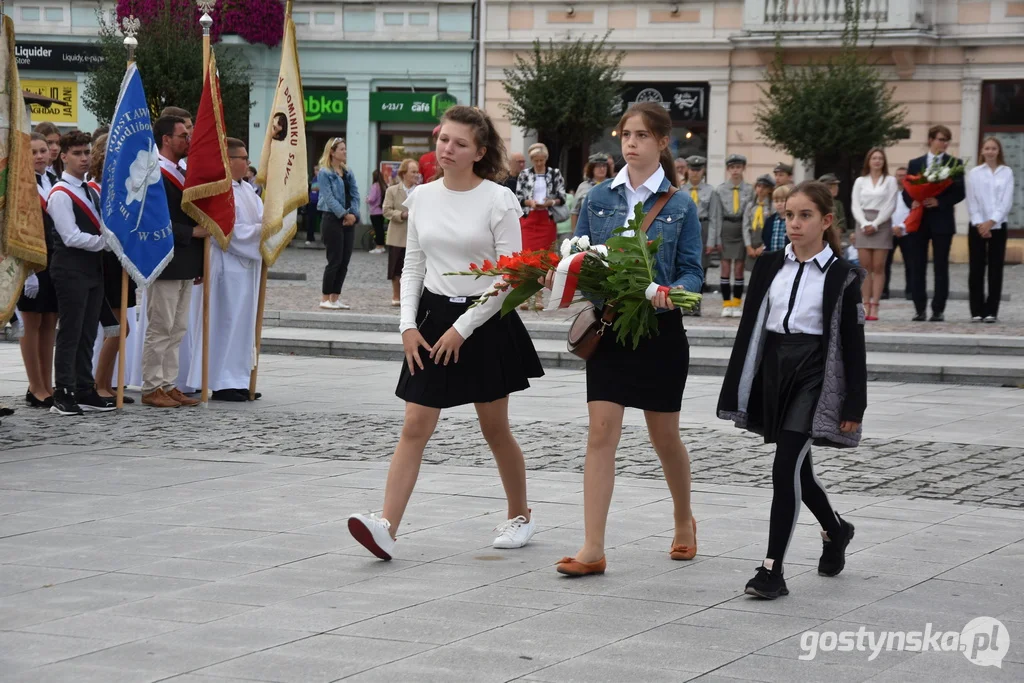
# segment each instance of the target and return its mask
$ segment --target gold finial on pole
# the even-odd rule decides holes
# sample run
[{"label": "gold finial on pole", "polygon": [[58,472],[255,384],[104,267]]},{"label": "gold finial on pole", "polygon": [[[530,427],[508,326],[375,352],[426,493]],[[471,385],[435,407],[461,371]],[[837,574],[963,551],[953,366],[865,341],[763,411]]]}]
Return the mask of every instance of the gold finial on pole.
[{"label": "gold finial on pole", "polygon": [[199,20],[201,26],[203,31],[203,63],[204,79],[209,66],[210,44],[210,31],[213,24],[213,20],[210,14],[216,4],[216,0],[196,0],[197,7],[203,13]]}]

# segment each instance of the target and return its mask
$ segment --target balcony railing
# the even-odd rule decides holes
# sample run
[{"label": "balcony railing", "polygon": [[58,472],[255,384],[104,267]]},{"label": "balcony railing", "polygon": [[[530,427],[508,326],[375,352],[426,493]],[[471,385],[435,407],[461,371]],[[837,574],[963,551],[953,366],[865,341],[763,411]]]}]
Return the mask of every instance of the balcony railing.
[{"label": "balcony railing", "polygon": [[[744,22],[744,29],[751,33],[773,32],[792,33],[841,31],[846,23],[847,4],[845,0],[746,0]],[[856,10],[861,28],[867,30],[892,31],[903,31],[927,28],[933,6],[942,0],[860,0],[852,3]]]}]

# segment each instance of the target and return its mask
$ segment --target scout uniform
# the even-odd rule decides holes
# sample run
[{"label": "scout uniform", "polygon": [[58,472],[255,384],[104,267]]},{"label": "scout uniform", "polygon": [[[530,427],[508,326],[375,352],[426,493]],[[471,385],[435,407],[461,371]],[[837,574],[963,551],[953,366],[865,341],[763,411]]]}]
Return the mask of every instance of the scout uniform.
[{"label": "scout uniform", "polygon": [[[773,219],[774,209],[771,194],[761,203],[758,202],[755,192],[755,198],[747,207],[744,213],[743,228],[743,238],[745,247],[751,247],[756,249],[764,245],[764,230],[769,221]],[[774,190],[775,182],[772,176],[765,174],[757,178],[755,186],[764,186]],[[752,271],[755,259],[748,255],[746,259],[746,269]]]},{"label": "scout uniform", "polygon": [[[714,190],[709,222],[709,234],[707,245],[711,247],[721,246],[721,262],[734,261],[742,261],[747,257],[743,235],[743,217],[746,207],[753,201],[754,193],[753,186],[743,180],[736,186],[729,179]],[[742,296],[743,282],[741,278],[736,281],[735,294],[730,278],[732,274],[726,270],[726,275],[720,280],[720,290],[723,296],[723,317],[732,317],[734,308],[738,314]],[[746,165],[747,159],[743,155],[734,154],[727,157],[726,166],[737,164]]]},{"label": "scout uniform", "polygon": [[[698,209],[698,217],[701,225],[702,241],[703,246],[708,244],[710,216],[714,188],[703,179],[697,186],[693,186],[689,181],[683,183],[680,189],[691,196]],[[686,159],[691,170],[703,170],[706,166],[706,158],[694,154]],[[705,249],[702,259],[703,267],[705,271],[710,265],[710,256]]]}]

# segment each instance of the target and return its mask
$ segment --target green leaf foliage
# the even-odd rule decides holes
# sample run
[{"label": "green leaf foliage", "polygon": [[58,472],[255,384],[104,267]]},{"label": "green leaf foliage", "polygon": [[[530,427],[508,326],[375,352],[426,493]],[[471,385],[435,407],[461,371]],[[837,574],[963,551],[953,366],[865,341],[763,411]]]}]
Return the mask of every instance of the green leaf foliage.
[{"label": "green leaf foliage", "polygon": [[606,49],[607,34],[601,39],[580,39],[556,46],[552,40],[545,49],[539,40],[534,41],[532,51],[526,56],[516,55],[514,67],[504,70],[504,87],[511,101],[501,105],[514,125],[536,132],[546,139],[557,140],[564,148],[591,143],[615,121],[613,106],[623,87],[622,74],[619,68],[625,53]]},{"label": "green leaf foliage", "polygon": [[[180,17],[171,16],[171,9],[142,25],[137,37],[139,45],[134,56],[142,78],[151,114],[154,119],[165,106],[182,107],[195,115],[198,109],[203,85],[203,60],[202,39],[192,31],[184,29]],[[114,112],[125,71],[127,54],[115,24],[99,12],[100,25],[98,43],[103,55],[103,62],[87,75],[82,99],[85,107],[95,115],[101,124],[108,124]],[[251,80],[248,62],[229,46],[221,46],[215,49],[228,135],[246,139],[249,122]]]},{"label": "green leaf foliage", "polygon": [[514,311],[520,305],[524,303],[531,297],[537,294],[544,286],[538,282],[525,281],[519,287],[512,289],[503,301],[501,311],[503,317]]}]

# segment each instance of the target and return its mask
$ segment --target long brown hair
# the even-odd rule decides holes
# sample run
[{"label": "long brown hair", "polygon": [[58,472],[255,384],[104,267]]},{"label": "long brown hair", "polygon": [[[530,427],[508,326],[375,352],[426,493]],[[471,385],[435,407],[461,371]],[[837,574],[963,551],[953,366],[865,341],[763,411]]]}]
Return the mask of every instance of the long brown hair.
[{"label": "long brown hair", "polygon": [[996,160],[997,166],[1005,165],[1004,153],[1003,152],[1003,147],[1000,140],[994,136],[989,136],[983,140],[979,148],[979,154],[978,158],[982,164],[986,164],[981,155],[981,149],[990,141],[994,142],[997,146],[999,151]]},{"label": "long brown hair", "polygon": [[[508,176],[508,171],[504,141],[498,133],[489,115],[480,108],[466,105],[456,105],[449,108],[440,119],[442,127],[446,121],[470,126],[473,131],[475,143],[478,149],[485,148],[484,156],[473,164],[473,171],[478,177],[500,183]],[[443,178],[443,169],[438,164],[434,179]]]},{"label": "long brown hair", "polygon": [[106,133],[92,140],[92,146],[89,171],[90,179],[102,184],[103,180],[102,175],[106,157],[108,136]]},{"label": "long brown hair", "polygon": [[[670,137],[672,129],[672,122],[670,116],[660,105],[649,102],[636,103],[629,108],[621,118],[617,126],[618,135],[621,137],[623,129],[628,119],[634,116],[640,116],[648,130],[658,139]],[[679,186],[673,156],[667,147],[660,152],[659,162],[671,186]]]},{"label": "long brown hair", "polygon": [[831,215],[833,219],[830,225],[824,233],[824,238],[837,256],[842,256],[842,249],[838,227],[836,223],[834,201],[828,185],[814,180],[809,180],[801,183],[792,190],[787,200],[799,194],[806,196],[817,208],[821,212],[822,216]]},{"label": "long brown hair", "polygon": [[883,157],[882,176],[884,177],[889,175],[887,157],[883,148],[879,147],[872,147],[867,153],[864,159],[862,170],[862,176],[866,176],[870,174],[870,158],[876,153],[881,153]]}]

